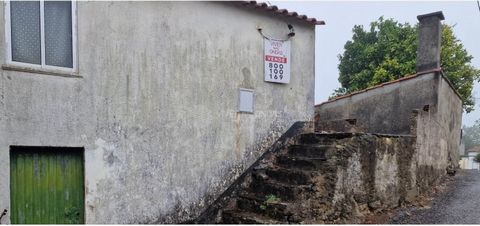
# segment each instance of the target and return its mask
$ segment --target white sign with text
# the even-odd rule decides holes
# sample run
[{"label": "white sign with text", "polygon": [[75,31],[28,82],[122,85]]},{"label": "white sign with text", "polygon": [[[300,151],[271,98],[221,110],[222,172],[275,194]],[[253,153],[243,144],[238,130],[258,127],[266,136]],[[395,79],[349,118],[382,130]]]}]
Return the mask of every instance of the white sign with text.
[{"label": "white sign with text", "polygon": [[290,79],[290,51],[291,43],[289,40],[285,41],[275,40],[264,38],[264,48],[265,46],[264,55],[265,79],[265,81],[269,82],[280,83],[289,83]]}]

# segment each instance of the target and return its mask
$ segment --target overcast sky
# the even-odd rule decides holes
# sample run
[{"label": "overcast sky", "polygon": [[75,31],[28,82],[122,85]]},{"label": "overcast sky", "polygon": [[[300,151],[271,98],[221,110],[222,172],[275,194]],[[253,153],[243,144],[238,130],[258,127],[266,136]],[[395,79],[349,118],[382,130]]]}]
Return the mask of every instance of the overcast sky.
[{"label": "overcast sky", "polygon": [[[339,62],[337,56],[342,53],[345,42],[351,39],[353,26],[358,24],[368,28],[370,23],[382,16],[386,18],[393,18],[400,22],[417,23],[416,15],[439,11],[443,11],[445,18],[444,24],[454,25],[454,31],[457,38],[461,40],[467,50],[474,58],[472,62],[475,67],[480,68],[480,23],[480,13],[476,1],[428,1],[424,2],[402,1],[320,1],[316,2],[290,1],[269,1],[280,8],[285,8],[326,22],[325,26],[316,26],[316,68],[315,103],[326,101],[335,88],[339,87],[337,66]],[[480,99],[477,98],[476,111],[463,115],[463,122],[467,125],[472,125],[476,119],[480,119]],[[480,98],[480,84],[476,83],[473,96]]]}]

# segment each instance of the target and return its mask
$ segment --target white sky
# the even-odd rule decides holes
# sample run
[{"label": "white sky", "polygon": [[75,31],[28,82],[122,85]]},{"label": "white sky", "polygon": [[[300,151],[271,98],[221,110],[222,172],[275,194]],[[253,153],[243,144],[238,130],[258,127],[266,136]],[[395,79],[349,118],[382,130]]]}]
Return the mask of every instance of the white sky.
[{"label": "white sky", "polygon": [[[417,21],[416,16],[437,11],[443,11],[445,18],[444,24],[454,25],[454,31],[457,38],[461,40],[470,55],[474,57],[472,63],[476,68],[480,68],[480,23],[480,11],[475,0],[468,1],[427,1],[423,2],[403,1],[292,1],[270,1],[273,5],[313,17],[325,21],[326,25],[316,27],[316,68],[315,103],[326,101],[335,88],[339,87],[337,66],[339,62],[337,56],[343,52],[343,46],[352,36],[352,29],[354,25],[359,24],[369,29],[369,23],[376,20],[381,16],[392,18],[402,23],[407,22],[414,25]],[[476,111],[463,115],[463,124],[472,125],[476,119],[480,119],[480,99],[477,99]],[[476,83],[474,90],[474,96],[480,98],[480,84]]]}]

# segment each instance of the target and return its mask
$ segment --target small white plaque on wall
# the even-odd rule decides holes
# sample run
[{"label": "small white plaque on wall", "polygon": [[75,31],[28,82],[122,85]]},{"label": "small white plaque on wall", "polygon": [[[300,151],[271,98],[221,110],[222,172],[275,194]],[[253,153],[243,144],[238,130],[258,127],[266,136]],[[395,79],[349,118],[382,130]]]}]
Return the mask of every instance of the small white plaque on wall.
[{"label": "small white plaque on wall", "polygon": [[291,44],[290,40],[282,41],[284,40],[276,40],[264,38],[264,54],[265,80],[266,82],[283,83],[289,83],[290,79],[290,67],[291,61],[290,54]]},{"label": "small white plaque on wall", "polygon": [[239,112],[253,113],[254,109],[254,92],[253,90],[240,88],[239,93]]}]

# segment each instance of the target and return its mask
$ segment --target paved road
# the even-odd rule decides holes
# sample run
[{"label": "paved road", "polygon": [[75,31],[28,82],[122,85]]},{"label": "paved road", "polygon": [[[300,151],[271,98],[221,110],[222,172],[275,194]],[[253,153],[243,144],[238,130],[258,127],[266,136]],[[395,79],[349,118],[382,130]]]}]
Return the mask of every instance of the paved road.
[{"label": "paved road", "polygon": [[413,209],[406,211],[402,211],[398,213],[392,218],[390,223],[426,224],[480,224],[480,171],[474,170],[463,170],[456,175],[454,180],[450,185],[447,191],[435,198],[431,205],[431,209]]}]

